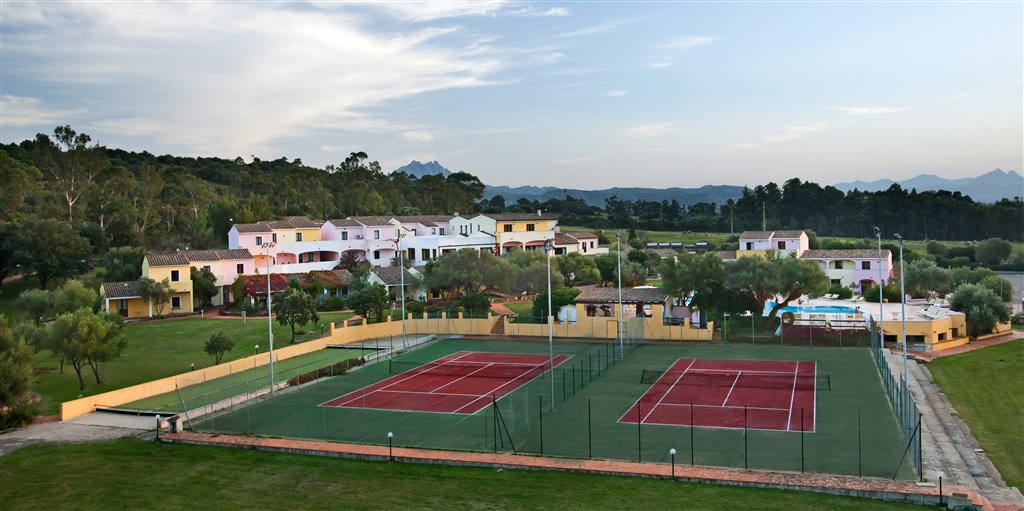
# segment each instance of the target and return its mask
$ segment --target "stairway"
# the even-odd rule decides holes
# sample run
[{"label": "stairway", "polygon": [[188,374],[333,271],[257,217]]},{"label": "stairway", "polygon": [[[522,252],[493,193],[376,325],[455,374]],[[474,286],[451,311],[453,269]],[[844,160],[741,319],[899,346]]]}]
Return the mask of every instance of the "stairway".
[{"label": "stairway", "polygon": [[505,331],[506,315],[499,315],[494,325],[491,330],[490,335],[495,336],[505,336]]}]

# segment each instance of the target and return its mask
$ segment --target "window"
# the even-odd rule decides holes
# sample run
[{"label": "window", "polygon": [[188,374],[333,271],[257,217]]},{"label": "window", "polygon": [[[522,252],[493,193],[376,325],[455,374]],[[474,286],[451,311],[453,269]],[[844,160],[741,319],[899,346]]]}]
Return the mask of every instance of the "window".
[{"label": "window", "polygon": [[180,271],[178,270],[171,270],[170,277],[172,282],[176,282],[180,281]]},{"label": "window", "polygon": [[535,231],[535,224],[527,224],[526,229],[528,232],[532,232]]},{"label": "window", "polygon": [[277,235],[276,233],[272,233],[272,242],[277,242]]},{"label": "window", "polygon": [[430,260],[430,249],[425,248],[421,250],[421,256],[422,254],[421,260],[425,261]]},{"label": "window", "polygon": [[342,231],[341,234],[341,240],[344,241],[348,240],[348,232],[346,231]]},{"label": "window", "polygon": [[209,265],[205,265],[204,267],[203,265],[203,269],[207,271],[211,271],[211,267]]},{"label": "window", "polygon": [[556,247],[555,250],[555,254],[558,255],[565,255],[566,253],[566,248],[562,247]]},{"label": "window", "polygon": [[748,242],[744,245],[746,245],[746,250],[753,250],[753,245],[755,245],[751,242]]},{"label": "window", "polygon": [[445,235],[445,229],[443,228],[439,228],[439,234],[441,235]]},{"label": "window", "polygon": [[238,263],[240,264],[236,264],[236,273],[242,275],[240,274],[244,274],[244,263]]},{"label": "window", "polygon": [[296,233],[296,241],[300,242],[303,241],[302,238],[302,233],[300,232],[298,233]]},{"label": "window", "polygon": [[180,297],[176,296],[172,297],[171,298],[171,305],[172,309],[180,309],[181,307],[181,301]]},{"label": "window", "polygon": [[412,235],[417,237],[418,233],[417,229],[412,229]]},{"label": "window", "polygon": [[778,249],[786,249],[786,242],[784,241],[778,241]]},{"label": "window", "polygon": [[408,248],[407,251],[407,259],[411,260],[415,260],[415,248]]},{"label": "window", "polygon": [[862,261],[862,270],[870,270],[871,268],[871,263],[868,261]]},{"label": "window", "polygon": [[437,229],[435,228],[431,228],[431,233],[432,235],[436,235],[437,231]]},{"label": "window", "polygon": [[380,239],[380,231],[378,230],[374,230],[373,233],[373,239],[377,240]]},{"label": "window", "polygon": [[380,252],[379,250],[375,250],[374,252],[373,250],[373,258],[376,259],[380,259]]},{"label": "window", "polygon": [[262,236],[256,236],[255,239],[255,244],[257,245],[261,245],[263,244],[263,240]]},{"label": "window", "polygon": [[592,241],[590,243],[590,248],[595,248],[595,243],[596,242]]},{"label": "window", "polygon": [[503,227],[503,231],[506,232],[512,232],[513,230],[513,226],[510,224],[505,224]]}]

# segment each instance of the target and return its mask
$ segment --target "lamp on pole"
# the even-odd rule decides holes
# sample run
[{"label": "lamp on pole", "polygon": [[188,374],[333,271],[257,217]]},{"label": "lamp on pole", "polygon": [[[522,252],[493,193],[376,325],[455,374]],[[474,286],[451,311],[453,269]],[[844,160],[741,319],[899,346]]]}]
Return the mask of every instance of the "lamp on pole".
[{"label": "lamp on pole", "polygon": [[269,368],[270,383],[269,392],[270,397],[273,397],[274,389],[273,351],[272,313],[271,296],[271,276],[270,249],[276,246],[276,242],[264,243],[262,248],[266,249],[267,281],[267,308],[268,314]]},{"label": "lamp on pole", "polygon": [[905,307],[906,297],[905,291],[903,250],[904,240],[900,234],[893,234],[899,243],[900,265],[900,288],[901,292],[900,299],[901,305],[902,327],[903,356],[904,402],[906,404],[909,397],[907,365],[907,348],[906,319]]},{"label": "lamp on pole", "polygon": [[402,332],[403,350],[408,351],[406,327],[405,296],[404,273],[405,273],[404,260],[404,254],[400,243],[403,237],[403,233],[399,229],[396,241],[396,247],[399,253],[400,283],[401,306],[402,312],[402,317],[401,322]]},{"label": "lamp on pole", "polygon": [[549,378],[551,387],[551,410],[554,411],[555,403],[555,397],[553,371],[553,318],[551,288],[551,254],[554,243],[554,239],[547,239],[544,244],[544,250],[547,262],[547,284],[548,316],[547,320],[548,324],[549,350],[549,369],[551,377]]},{"label": "lamp on pole", "polygon": [[616,230],[617,264],[618,290],[618,326],[619,356],[620,359],[624,358],[622,325],[624,317],[623,311],[622,296],[621,253],[621,232]]},{"label": "lamp on pole", "polygon": [[884,300],[883,289],[884,285],[882,267],[881,244],[881,231],[878,227],[874,227],[875,232],[878,243],[878,262],[879,284],[879,325],[880,347],[884,347],[884,311],[883,304]]}]

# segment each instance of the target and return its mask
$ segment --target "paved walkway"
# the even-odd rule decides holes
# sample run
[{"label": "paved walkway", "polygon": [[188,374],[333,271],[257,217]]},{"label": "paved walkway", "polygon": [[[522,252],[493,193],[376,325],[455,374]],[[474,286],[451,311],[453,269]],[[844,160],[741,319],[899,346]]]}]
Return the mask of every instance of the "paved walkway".
[{"label": "paved walkway", "polygon": [[135,437],[154,433],[155,421],[154,417],[100,412],[95,412],[66,421],[35,424],[0,435],[0,455],[5,455],[23,446],[41,442],[80,442],[110,440],[127,437]]},{"label": "paved walkway", "polygon": [[508,315],[513,316],[518,314],[516,313],[502,303],[491,303],[491,309],[500,315]]},{"label": "paved walkway", "polygon": [[971,342],[965,345],[945,350],[930,352],[914,352],[913,356],[918,359],[929,362],[935,359],[964,353],[992,346],[1010,342],[1024,338],[1024,331],[1016,330],[1012,330],[1008,333],[997,337]]},{"label": "paved walkway", "polygon": [[[565,459],[507,454],[499,454],[402,448],[390,449],[385,446],[191,433],[161,434],[162,441],[266,450],[369,460],[386,461],[393,455],[393,461],[506,468],[568,471],[572,472],[662,478],[674,477],[681,481],[753,487],[787,489],[929,504],[938,504],[938,488],[933,485],[922,486],[914,483],[869,478],[740,470],[702,467],[676,466],[660,463],[639,463],[620,461]],[[951,485],[944,485],[943,492],[948,500],[955,493],[959,504],[967,504],[968,500],[987,509],[998,509],[987,504],[984,499],[965,488]]]}]

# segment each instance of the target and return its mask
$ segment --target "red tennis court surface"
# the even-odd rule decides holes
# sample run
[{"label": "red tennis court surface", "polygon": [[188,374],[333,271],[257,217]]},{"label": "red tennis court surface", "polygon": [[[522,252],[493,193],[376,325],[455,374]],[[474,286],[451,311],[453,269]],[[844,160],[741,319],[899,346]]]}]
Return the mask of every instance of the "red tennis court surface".
[{"label": "red tennis court surface", "polygon": [[[464,414],[473,414],[491,404],[493,399],[500,398],[527,383],[549,369],[548,355],[483,352],[457,352],[326,402],[323,406]],[[558,354],[554,359],[554,366],[558,366],[570,357]]]},{"label": "red tennis court surface", "polygon": [[755,429],[766,430],[813,432],[815,427],[817,376],[816,363],[812,361],[771,361],[678,359],[656,382],[622,417],[618,422],[665,425]]}]

